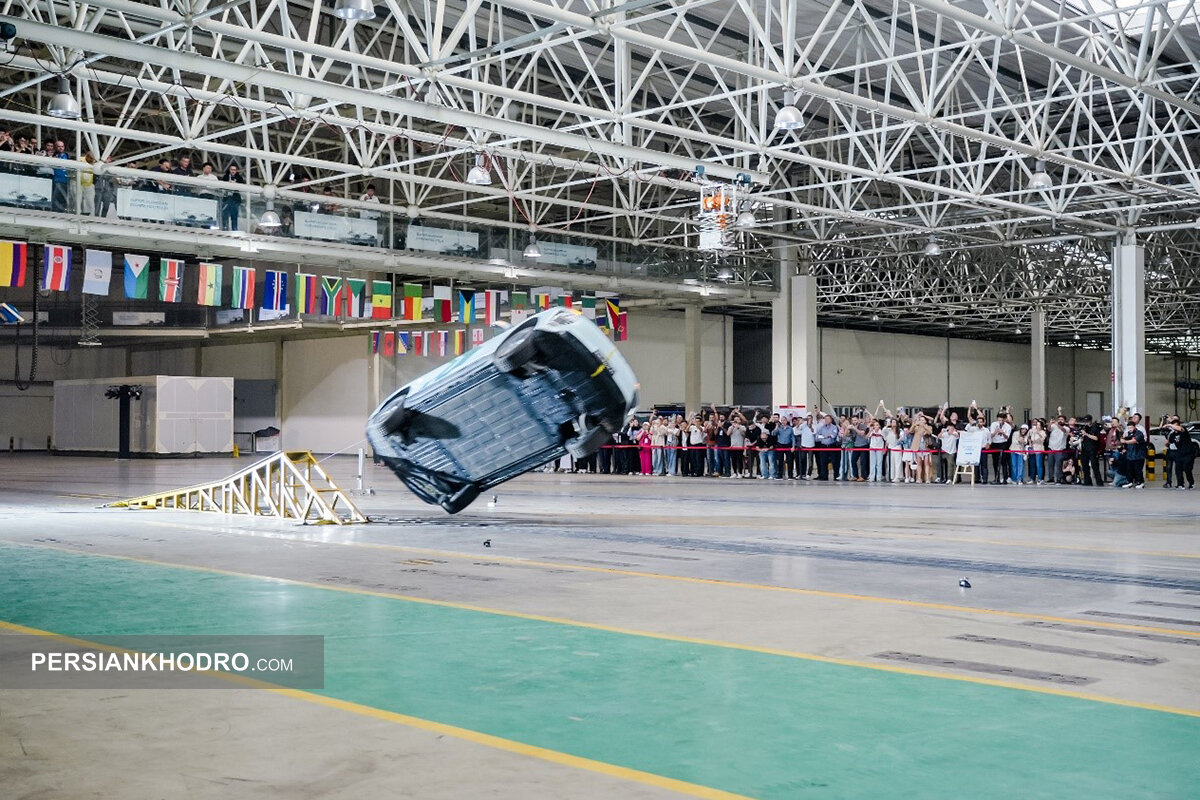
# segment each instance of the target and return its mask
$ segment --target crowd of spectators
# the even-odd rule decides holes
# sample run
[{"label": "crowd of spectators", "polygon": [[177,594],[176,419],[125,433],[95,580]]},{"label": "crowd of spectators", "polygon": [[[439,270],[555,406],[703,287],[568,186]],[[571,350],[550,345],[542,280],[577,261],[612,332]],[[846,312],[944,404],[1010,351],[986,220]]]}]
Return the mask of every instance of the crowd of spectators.
[{"label": "crowd of spectators", "polygon": [[[682,415],[652,415],[645,421],[635,417],[597,453],[573,463],[572,469],[583,472],[777,480],[916,483],[974,482],[1013,485],[1068,484],[1144,488],[1147,441],[1140,414],[1077,418],[1062,414],[1019,424],[1007,407],[988,420],[973,402],[963,418],[943,405],[936,413],[889,411],[881,402],[874,412],[864,409],[836,419],[832,413],[796,416],[756,413],[747,416],[737,407],[725,415],[714,409],[687,419]],[[1177,488],[1194,488],[1193,466],[1198,447],[1177,417],[1167,422],[1167,486],[1173,474]],[[983,451],[968,475],[957,470],[959,445],[969,435]]]}]

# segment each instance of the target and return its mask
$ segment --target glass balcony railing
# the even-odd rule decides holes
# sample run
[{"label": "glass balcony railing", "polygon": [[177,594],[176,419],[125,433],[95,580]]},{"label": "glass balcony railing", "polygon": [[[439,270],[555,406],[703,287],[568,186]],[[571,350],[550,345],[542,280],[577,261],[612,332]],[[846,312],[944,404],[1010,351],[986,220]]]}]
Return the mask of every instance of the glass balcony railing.
[{"label": "glass balcony railing", "polygon": [[[740,283],[729,275],[758,276],[743,282],[769,287],[774,268],[769,257],[737,255],[720,264],[691,248],[673,249],[573,236],[537,235],[542,256],[535,260],[522,256],[530,237],[524,230],[448,219],[411,218],[397,207],[307,192],[242,185],[203,176],[185,177],[168,173],[0,152],[0,206],[37,212],[112,219],[132,223],[240,233],[250,236],[296,239],[358,247],[401,250],[512,265],[515,269],[538,267],[570,272],[595,273],[672,281]],[[263,225],[267,210],[275,211],[280,225]]]}]

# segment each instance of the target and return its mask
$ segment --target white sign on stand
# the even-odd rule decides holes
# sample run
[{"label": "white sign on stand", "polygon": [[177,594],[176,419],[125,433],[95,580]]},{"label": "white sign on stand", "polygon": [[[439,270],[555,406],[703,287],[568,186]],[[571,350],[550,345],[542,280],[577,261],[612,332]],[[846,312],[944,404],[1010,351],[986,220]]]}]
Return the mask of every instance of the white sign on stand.
[{"label": "white sign on stand", "polygon": [[956,465],[961,466],[977,466],[980,461],[985,440],[990,437],[985,429],[975,431],[965,431],[960,435],[957,450]]}]

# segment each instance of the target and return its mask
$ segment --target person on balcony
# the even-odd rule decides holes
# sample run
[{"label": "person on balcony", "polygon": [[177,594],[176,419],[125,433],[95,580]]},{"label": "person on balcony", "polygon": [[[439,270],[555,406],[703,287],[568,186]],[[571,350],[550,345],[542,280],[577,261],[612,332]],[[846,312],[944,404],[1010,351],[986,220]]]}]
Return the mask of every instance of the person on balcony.
[{"label": "person on balcony", "polygon": [[246,182],[236,163],[230,163],[220,180],[232,185],[221,200],[221,222],[223,230],[238,230],[240,208],[242,201],[242,191],[236,187],[237,183],[245,187]]}]

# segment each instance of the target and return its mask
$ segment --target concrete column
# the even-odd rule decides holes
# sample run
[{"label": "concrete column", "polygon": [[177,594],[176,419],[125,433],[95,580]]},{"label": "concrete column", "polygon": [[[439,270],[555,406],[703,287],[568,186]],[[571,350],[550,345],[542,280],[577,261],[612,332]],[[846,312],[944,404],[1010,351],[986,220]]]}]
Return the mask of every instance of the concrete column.
[{"label": "concrete column", "polygon": [[1046,418],[1047,393],[1046,374],[1045,309],[1041,306],[1035,306],[1032,311],[1031,318],[1031,398],[1030,413],[1033,418]]},{"label": "concrete column", "polygon": [[1112,350],[1113,406],[1114,412],[1123,407],[1146,415],[1145,352],[1144,326],[1145,308],[1144,269],[1144,250],[1137,242],[1136,235],[1131,232],[1122,236],[1114,248],[1112,264],[1113,327]]},{"label": "concrete column", "polygon": [[791,403],[791,309],[792,305],[791,280],[794,270],[795,245],[788,245],[783,251],[780,261],[779,295],[772,302],[771,379],[771,398],[773,406],[786,405]]},{"label": "concrete column", "polygon": [[702,341],[701,310],[699,306],[688,305],[685,309],[685,374],[684,378],[685,392],[685,407],[689,415],[701,411],[701,351]]},{"label": "concrete column", "polygon": [[780,293],[772,308],[772,405],[804,405],[811,409],[819,407],[818,394],[812,383],[819,375],[819,337],[817,329],[817,288],[806,258],[801,257],[795,244],[788,244],[782,248],[780,263]]}]

